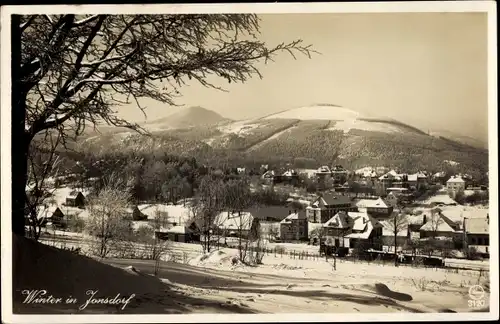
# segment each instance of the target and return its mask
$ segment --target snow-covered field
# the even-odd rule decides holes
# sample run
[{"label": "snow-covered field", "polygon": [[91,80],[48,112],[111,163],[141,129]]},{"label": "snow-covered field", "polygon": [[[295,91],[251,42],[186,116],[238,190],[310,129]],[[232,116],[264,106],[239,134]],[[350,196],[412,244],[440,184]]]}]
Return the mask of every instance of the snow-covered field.
[{"label": "snow-covered field", "polygon": [[[41,271],[35,279],[30,271],[20,272],[14,284],[35,289],[43,281],[44,288],[55,294],[72,294],[83,295],[88,287],[98,287],[102,294],[113,296],[118,292],[125,294],[136,293],[131,305],[122,311],[128,313],[326,313],[449,312],[469,312],[474,310],[468,307],[468,287],[480,283],[486,290],[485,305],[489,305],[489,280],[485,276],[481,278],[470,274],[406,267],[337,261],[335,270],[332,260],[302,260],[265,254],[261,265],[251,266],[232,261],[238,253],[235,249],[221,249],[202,255],[200,245],[178,243],[174,245],[191,252],[185,256],[185,262],[161,262],[158,273],[159,280],[146,274],[154,273],[154,262],[146,260],[109,259],[101,261],[114,266],[110,268],[93,259],[75,255],[66,251],[60,251],[32,242],[17,244],[17,253],[24,256],[15,258],[21,262],[20,269],[32,269],[34,261],[45,268]],[[42,309],[20,303],[22,297],[15,294],[14,305],[17,312],[72,312],[69,305],[58,305],[64,310],[59,310],[57,305],[48,305]],[[96,313],[105,306],[95,305],[85,311]],[[51,268],[64,269],[62,282],[60,272]],[[37,244],[36,248],[27,248],[25,244]]]}]

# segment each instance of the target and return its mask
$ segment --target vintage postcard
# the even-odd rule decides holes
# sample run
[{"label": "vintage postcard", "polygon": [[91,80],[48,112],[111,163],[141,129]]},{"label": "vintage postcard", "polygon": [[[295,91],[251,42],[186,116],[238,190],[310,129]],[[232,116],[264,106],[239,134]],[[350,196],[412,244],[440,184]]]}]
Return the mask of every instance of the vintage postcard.
[{"label": "vintage postcard", "polygon": [[98,6],[13,6],[1,8],[1,95],[2,321],[8,323],[165,322],[209,322],[471,320],[498,319],[498,241],[496,4],[488,1],[461,1],[457,2],[363,3],[114,5]]}]

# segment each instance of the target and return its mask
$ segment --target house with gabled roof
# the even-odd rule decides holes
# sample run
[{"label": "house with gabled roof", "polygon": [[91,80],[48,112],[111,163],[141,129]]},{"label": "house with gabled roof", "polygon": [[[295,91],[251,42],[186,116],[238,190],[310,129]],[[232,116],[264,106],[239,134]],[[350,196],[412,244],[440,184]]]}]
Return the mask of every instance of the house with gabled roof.
[{"label": "house with gabled roof", "polygon": [[353,203],[350,197],[346,196],[338,195],[324,194],[318,196],[312,201],[310,205],[306,207],[306,215],[309,222],[316,223],[324,223],[326,222],[337,213],[340,211],[348,212],[351,211],[356,211],[356,207]]},{"label": "house with gabled roof", "polygon": [[489,247],[490,243],[489,241],[490,237],[489,232],[489,215],[485,218],[481,217],[471,218],[464,218],[464,222],[463,227],[465,235],[465,243],[468,248],[474,248],[478,252],[482,254],[489,255]]},{"label": "house with gabled roof", "polygon": [[349,247],[349,240],[345,240],[345,236],[350,233],[353,225],[353,219],[345,212],[341,211],[336,214],[326,222],[322,226],[324,233],[326,237],[330,237],[334,246],[341,247]]},{"label": "house with gabled roof", "polygon": [[308,240],[308,224],[305,212],[301,211],[295,211],[293,212],[289,211],[289,213],[280,223],[280,239],[283,241],[293,241]]},{"label": "house with gabled roof", "polygon": [[58,206],[51,205],[49,206],[43,206],[39,209],[37,213],[37,217],[39,224],[43,224],[44,225],[48,223],[49,223],[55,226],[60,226],[64,225],[65,215],[62,211]]},{"label": "house with gabled roof", "polygon": [[453,197],[459,192],[463,192],[464,191],[466,187],[466,183],[464,179],[460,176],[453,176],[447,180],[446,184],[446,188],[448,192],[449,195]]},{"label": "house with gabled roof", "polygon": [[214,230],[219,233],[225,236],[233,236],[252,237],[256,237],[258,233],[260,225],[259,219],[255,217],[248,211],[236,212],[229,211],[225,211],[216,215],[214,219],[213,226]]},{"label": "house with gabled roof", "polygon": [[356,202],[356,206],[359,211],[365,211],[371,215],[376,218],[386,218],[390,216],[394,208],[388,204],[385,200],[379,197],[376,199],[361,199]]},{"label": "house with gabled roof", "polygon": [[68,206],[83,208],[85,205],[85,198],[82,192],[80,191],[71,191],[69,195],[66,198],[65,204]]},{"label": "house with gabled roof", "polygon": [[346,235],[345,238],[349,239],[349,247],[353,248],[358,246],[362,246],[365,248],[372,248],[378,250],[382,249],[382,242],[381,240],[383,227],[381,223],[373,217],[365,212],[351,212],[347,214],[352,218],[353,224],[351,229],[351,233]]},{"label": "house with gabled roof", "polygon": [[443,238],[447,238],[452,239],[462,235],[462,233],[459,222],[453,221],[438,211],[430,214],[432,215],[426,215],[426,223],[421,226],[419,231],[421,239],[426,238],[436,237]]}]

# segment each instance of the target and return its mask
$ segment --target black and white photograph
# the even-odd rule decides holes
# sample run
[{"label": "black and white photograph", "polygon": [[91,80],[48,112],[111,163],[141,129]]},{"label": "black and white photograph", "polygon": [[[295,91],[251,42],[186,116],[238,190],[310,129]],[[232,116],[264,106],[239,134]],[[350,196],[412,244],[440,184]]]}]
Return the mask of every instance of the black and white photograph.
[{"label": "black and white photograph", "polygon": [[34,6],[3,6],[1,16],[2,323],[114,322],[231,321],[475,320],[498,319],[498,233],[496,3],[487,1],[380,3],[223,4]]}]

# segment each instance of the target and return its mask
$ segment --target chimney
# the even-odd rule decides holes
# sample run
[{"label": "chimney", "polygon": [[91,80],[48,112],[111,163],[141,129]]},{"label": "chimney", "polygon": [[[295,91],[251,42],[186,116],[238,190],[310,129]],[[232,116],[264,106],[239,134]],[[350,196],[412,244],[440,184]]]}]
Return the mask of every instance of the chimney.
[{"label": "chimney", "polygon": [[291,210],[289,210],[289,216],[291,214]]},{"label": "chimney", "polygon": [[297,214],[297,210],[295,208],[294,213]]}]

